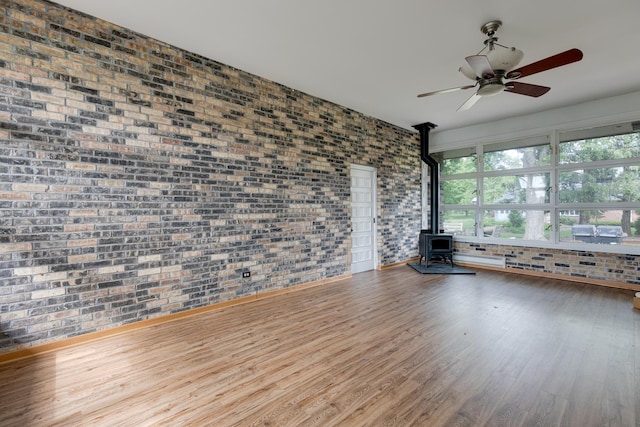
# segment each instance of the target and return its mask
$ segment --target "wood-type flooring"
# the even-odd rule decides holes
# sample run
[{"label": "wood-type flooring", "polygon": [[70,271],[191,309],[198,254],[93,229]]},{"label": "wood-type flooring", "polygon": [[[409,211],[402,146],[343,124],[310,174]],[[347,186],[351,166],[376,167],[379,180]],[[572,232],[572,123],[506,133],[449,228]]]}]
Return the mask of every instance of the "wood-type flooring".
[{"label": "wood-type flooring", "polygon": [[421,275],[406,265],[385,270],[360,273],[351,278],[193,316],[0,365],[0,426],[501,426],[640,426],[640,311],[632,309],[633,292],[571,282],[483,270],[472,276]]}]

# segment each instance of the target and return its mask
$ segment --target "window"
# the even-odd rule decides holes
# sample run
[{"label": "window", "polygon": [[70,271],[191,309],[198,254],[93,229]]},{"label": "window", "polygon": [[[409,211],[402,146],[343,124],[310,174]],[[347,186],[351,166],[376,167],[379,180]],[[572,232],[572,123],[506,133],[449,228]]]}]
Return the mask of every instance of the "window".
[{"label": "window", "polygon": [[478,187],[477,182],[478,158],[475,152],[475,148],[447,152],[443,154],[441,160],[443,178],[442,185],[442,204],[449,207],[443,211],[443,228],[446,232],[453,233],[458,236],[476,236],[477,218],[476,208]]},{"label": "window", "polygon": [[508,239],[513,242],[522,241],[537,241],[547,245],[559,244],[565,246],[591,244],[593,248],[616,245],[635,246],[640,254],[640,122],[593,128],[562,132],[525,139],[480,145],[470,148],[440,153],[442,168],[442,197],[443,221],[457,236],[475,239]]},{"label": "window", "polygon": [[[465,228],[459,235],[508,239],[550,240],[551,152],[548,136],[521,141],[514,141],[475,147],[472,154],[455,151],[443,153],[443,170],[442,197],[445,223],[463,222]],[[469,165],[473,160],[475,167]],[[459,169],[457,165],[465,165]]]}]

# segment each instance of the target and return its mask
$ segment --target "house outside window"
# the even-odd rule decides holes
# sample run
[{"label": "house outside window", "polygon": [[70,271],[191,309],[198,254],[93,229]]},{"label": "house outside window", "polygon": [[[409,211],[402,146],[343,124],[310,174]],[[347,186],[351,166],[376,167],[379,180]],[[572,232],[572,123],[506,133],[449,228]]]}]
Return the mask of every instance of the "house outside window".
[{"label": "house outside window", "polygon": [[640,125],[636,122],[593,128],[559,132],[541,136],[503,142],[479,144],[474,147],[436,153],[441,163],[443,224],[445,231],[453,232],[458,239],[521,242],[537,242],[544,246],[557,245],[565,247],[592,245],[596,248],[619,246],[634,248],[640,253]]}]

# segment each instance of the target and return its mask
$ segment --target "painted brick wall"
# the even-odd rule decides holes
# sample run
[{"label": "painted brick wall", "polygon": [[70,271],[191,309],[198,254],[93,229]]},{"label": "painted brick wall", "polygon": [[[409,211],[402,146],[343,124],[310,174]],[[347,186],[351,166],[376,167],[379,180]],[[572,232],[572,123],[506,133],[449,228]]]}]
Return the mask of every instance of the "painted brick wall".
[{"label": "painted brick wall", "polygon": [[[378,167],[379,262],[384,265],[415,257],[420,226],[420,166],[417,134],[144,36],[45,1],[0,1],[0,353],[247,295],[348,274],[350,267],[350,163]],[[251,279],[241,279],[243,269],[252,271]]]},{"label": "painted brick wall", "polygon": [[523,270],[569,276],[576,278],[585,278],[623,283],[634,285],[640,285],[640,256],[633,255],[558,249],[525,247],[493,244],[481,244],[465,242],[455,242],[455,253],[465,253],[486,256],[496,256],[505,257],[507,269]]}]

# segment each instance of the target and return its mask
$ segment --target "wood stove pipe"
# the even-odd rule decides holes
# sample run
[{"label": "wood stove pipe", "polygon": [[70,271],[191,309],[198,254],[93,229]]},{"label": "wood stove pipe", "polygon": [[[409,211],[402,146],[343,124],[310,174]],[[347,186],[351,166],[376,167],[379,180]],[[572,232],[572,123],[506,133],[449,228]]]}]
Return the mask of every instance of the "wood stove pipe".
[{"label": "wood stove pipe", "polygon": [[438,126],[430,122],[412,126],[420,132],[421,159],[429,166],[430,182],[430,201],[431,205],[430,228],[432,233],[437,234],[439,231],[440,224],[439,217],[439,163],[429,155],[429,131]]}]

